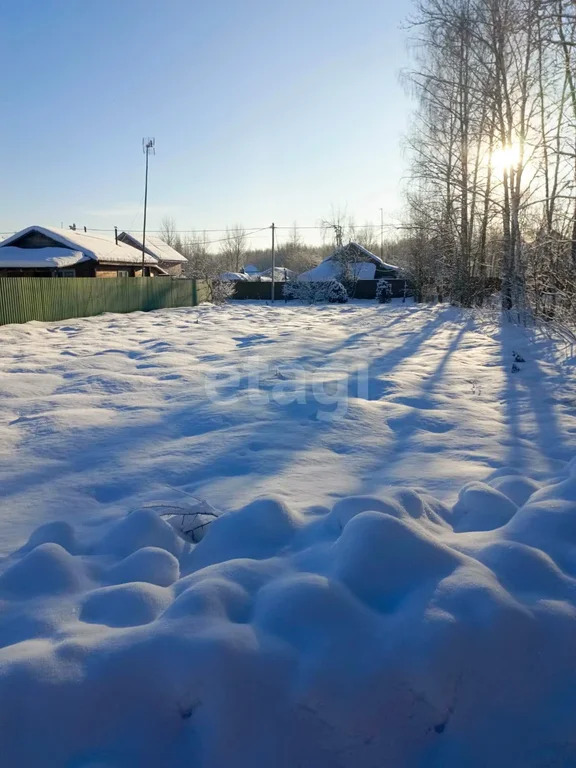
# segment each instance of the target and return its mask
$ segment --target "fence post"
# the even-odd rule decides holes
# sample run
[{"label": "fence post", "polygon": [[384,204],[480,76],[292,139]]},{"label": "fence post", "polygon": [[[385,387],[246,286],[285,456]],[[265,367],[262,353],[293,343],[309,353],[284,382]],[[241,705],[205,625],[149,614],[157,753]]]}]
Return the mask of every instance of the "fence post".
[{"label": "fence post", "polygon": [[197,282],[195,278],[193,278],[192,281],[192,306],[197,306],[198,303],[197,298]]}]

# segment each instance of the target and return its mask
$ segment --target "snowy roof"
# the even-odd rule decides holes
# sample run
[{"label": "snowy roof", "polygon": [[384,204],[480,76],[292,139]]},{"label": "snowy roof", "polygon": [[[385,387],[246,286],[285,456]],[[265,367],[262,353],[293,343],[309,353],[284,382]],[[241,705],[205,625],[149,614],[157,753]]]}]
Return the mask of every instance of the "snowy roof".
[{"label": "snowy roof", "polygon": [[227,271],[220,274],[218,279],[225,281],[239,281],[246,282],[250,281],[248,275],[240,273],[232,272]]},{"label": "snowy roof", "polygon": [[[288,268],[276,266],[274,271],[274,275],[276,280],[284,280],[285,276],[289,277],[293,277],[296,273]],[[265,277],[267,276],[270,277],[272,276],[272,267],[259,273],[260,276]]]},{"label": "snowy roof", "polygon": [[[351,247],[355,250],[361,255],[366,257],[378,264],[382,267],[386,269],[396,270],[399,269],[397,266],[386,263],[381,258],[358,243],[354,242],[348,243],[348,247]],[[338,253],[339,249],[336,249],[329,259],[334,256]]]},{"label": "snowy roof", "polygon": [[[63,247],[75,251],[79,251],[89,258],[101,263],[139,264],[142,260],[142,254],[132,246],[120,242],[116,244],[113,238],[109,238],[99,233],[83,232],[66,229],[33,225],[17,232],[0,243],[0,250],[12,244],[25,235],[35,231],[52,239]],[[157,264],[159,260],[149,255],[145,255],[145,264]],[[45,249],[30,249],[38,252]]]},{"label": "snowy roof", "polygon": [[[331,258],[324,261],[316,267],[298,276],[298,280],[311,282],[320,281],[325,281],[337,278],[341,271],[341,265]],[[374,263],[361,262],[350,265],[356,279],[371,280],[375,278],[376,266]]]},{"label": "snowy roof", "polygon": [[[145,251],[162,262],[168,262],[179,263],[187,261],[186,257],[177,251],[158,236],[146,234]],[[126,232],[119,233],[119,240],[124,241],[136,248],[141,252],[142,248],[142,238]]]},{"label": "snowy roof", "polygon": [[[367,249],[355,242],[351,242],[346,247],[354,250],[359,258],[366,259],[366,261],[359,261],[351,265],[357,279],[375,279],[376,268],[391,270],[396,270],[399,268],[385,262]],[[337,278],[341,270],[340,264],[334,259],[342,249],[338,248],[328,257],[317,266],[310,270],[299,275],[298,280],[314,282],[315,281],[324,281]]]},{"label": "snowy roof", "polygon": [[73,251],[67,248],[52,247],[40,248],[21,248],[9,245],[0,247],[0,268],[66,268],[90,259],[79,251]]},{"label": "snowy roof", "polygon": [[[271,282],[272,268],[271,268],[262,272],[251,273],[245,272],[238,273],[229,271],[219,275],[219,279],[230,281],[255,282]],[[282,267],[275,267],[275,281],[283,281],[285,278],[285,272],[287,273],[286,277],[292,277],[295,273],[290,270],[286,270]]]}]

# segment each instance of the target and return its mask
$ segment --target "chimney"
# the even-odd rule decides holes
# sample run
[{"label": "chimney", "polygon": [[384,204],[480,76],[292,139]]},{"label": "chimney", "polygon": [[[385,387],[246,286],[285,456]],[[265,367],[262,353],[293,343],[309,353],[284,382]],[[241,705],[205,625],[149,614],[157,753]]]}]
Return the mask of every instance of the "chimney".
[{"label": "chimney", "polygon": [[117,226],[114,227],[115,237],[115,242],[117,246],[118,244],[118,230]]}]

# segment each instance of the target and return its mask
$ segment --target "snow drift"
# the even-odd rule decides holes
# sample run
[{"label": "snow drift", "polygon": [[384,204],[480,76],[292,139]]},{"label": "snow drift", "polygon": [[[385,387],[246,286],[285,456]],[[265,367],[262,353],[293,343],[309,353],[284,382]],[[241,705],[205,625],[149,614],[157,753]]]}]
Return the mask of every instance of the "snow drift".
[{"label": "snow drift", "polygon": [[576,765],[576,464],[545,485],[501,469],[486,482],[467,485],[452,508],[415,489],[396,489],[388,498],[350,497],[309,513],[296,513],[275,499],[262,499],[215,519],[198,545],[186,542],[151,509],[139,509],[121,519],[75,530],[66,523],[50,523],[35,530],[27,544],[4,561],[0,578],[0,750],[3,766],[133,768],[313,766],[317,768],[535,766]]}]

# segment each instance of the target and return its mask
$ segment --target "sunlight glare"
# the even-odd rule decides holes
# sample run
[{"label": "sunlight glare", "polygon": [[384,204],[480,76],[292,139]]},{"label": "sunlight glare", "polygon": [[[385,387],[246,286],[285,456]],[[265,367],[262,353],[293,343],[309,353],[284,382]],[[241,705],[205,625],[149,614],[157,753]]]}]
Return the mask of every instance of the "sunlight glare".
[{"label": "sunlight glare", "polygon": [[521,159],[521,154],[520,147],[517,143],[512,145],[501,147],[493,152],[491,160],[492,167],[497,173],[502,173],[511,169],[517,166]]}]

